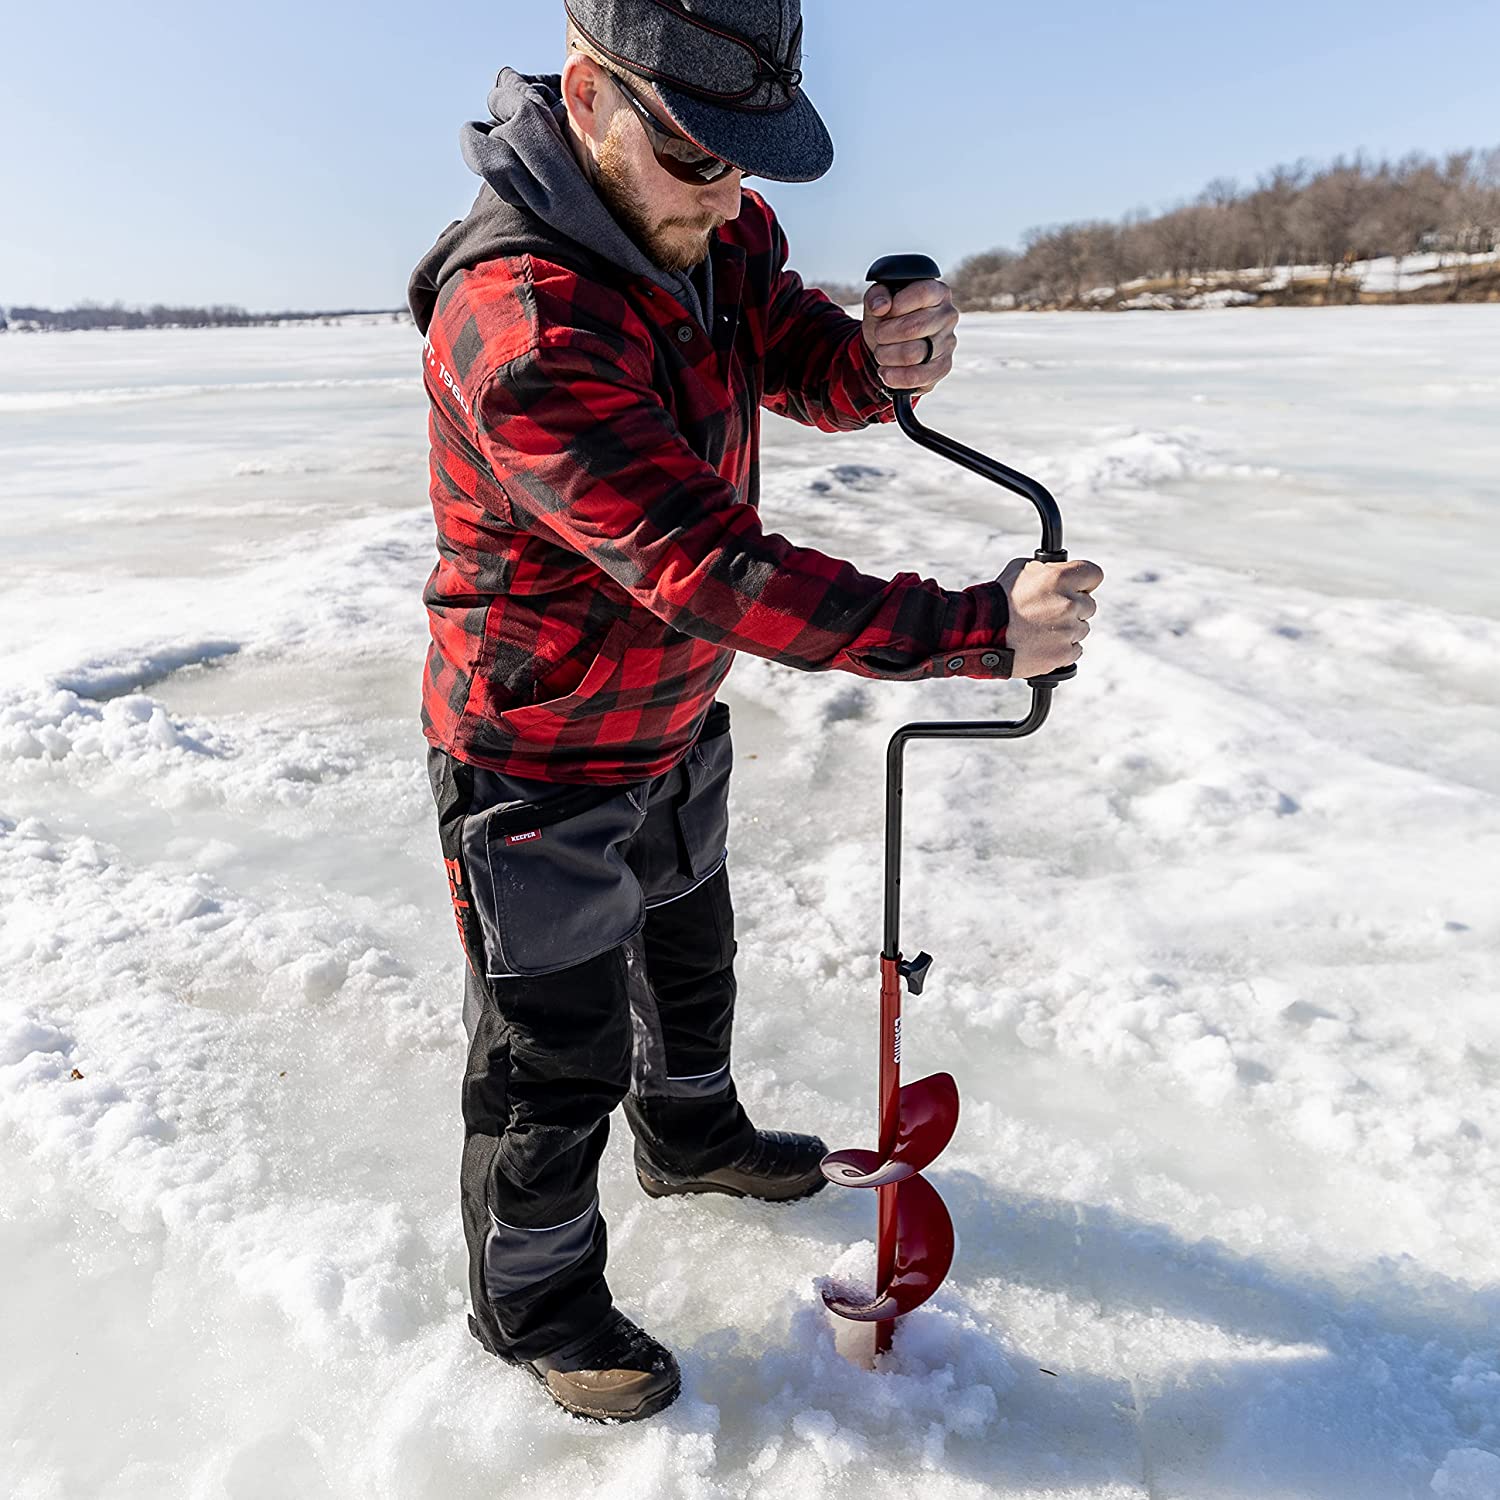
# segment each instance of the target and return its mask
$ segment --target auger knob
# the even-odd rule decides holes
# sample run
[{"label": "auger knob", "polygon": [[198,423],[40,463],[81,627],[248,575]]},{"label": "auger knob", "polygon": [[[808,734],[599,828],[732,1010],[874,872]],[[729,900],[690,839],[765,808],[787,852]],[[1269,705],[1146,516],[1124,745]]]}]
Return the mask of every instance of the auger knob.
[{"label": "auger knob", "polygon": [[902,287],[914,281],[930,279],[941,279],[941,272],[936,262],[929,257],[921,254],[909,253],[882,256],[872,263],[866,274],[866,279],[886,286],[893,295]]}]

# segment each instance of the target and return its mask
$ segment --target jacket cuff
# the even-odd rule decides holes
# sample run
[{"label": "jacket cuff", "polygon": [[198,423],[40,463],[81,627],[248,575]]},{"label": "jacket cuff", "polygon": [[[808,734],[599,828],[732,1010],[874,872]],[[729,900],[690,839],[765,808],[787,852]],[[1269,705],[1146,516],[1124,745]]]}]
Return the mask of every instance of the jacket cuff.
[{"label": "jacket cuff", "polygon": [[927,657],[915,665],[902,670],[881,670],[880,675],[884,680],[899,681],[925,680],[929,678],[958,676],[988,679],[1010,679],[1013,668],[1013,650],[1001,646],[986,645],[979,647],[962,648]]},{"label": "jacket cuff", "polygon": [[[868,425],[872,423],[889,423],[895,420],[894,401],[879,379],[879,367],[863,338],[861,322],[857,321],[852,338],[841,355],[851,365],[854,371],[851,387],[851,392],[861,419]],[[912,404],[914,410],[922,396],[914,395]]]},{"label": "jacket cuff", "polygon": [[1008,679],[1012,675],[1014,654],[1010,648],[992,645],[979,647],[962,648],[933,659],[935,676],[964,676]]}]

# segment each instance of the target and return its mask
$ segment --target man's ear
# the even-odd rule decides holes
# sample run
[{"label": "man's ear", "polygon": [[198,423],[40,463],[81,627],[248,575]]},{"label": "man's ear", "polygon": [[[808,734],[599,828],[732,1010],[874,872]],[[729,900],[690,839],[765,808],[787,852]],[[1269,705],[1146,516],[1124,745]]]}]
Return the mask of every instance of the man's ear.
[{"label": "man's ear", "polygon": [[581,131],[594,140],[602,139],[606,132],[604,113],[606,103],[598,65],[579,51],[573,50],[567,58],[561,74],[561,92],[570,116]]}]

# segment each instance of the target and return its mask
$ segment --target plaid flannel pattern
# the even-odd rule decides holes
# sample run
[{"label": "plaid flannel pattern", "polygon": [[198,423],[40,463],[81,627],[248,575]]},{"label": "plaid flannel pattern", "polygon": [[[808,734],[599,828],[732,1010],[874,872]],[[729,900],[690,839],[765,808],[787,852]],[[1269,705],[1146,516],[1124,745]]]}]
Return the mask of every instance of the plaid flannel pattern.
[{"label": "plaid flannel pattern", "polygon": [[713,240],[715,303],[706,329],[666,291],[644,282],[613,283],[537,254],[499,256],[460,272],[442,284],[424,352],[438,561],[423,592],[432,630],[423,690],[424,735],[460,759],[516,776],[563,783],[623,784],[659,775],[686,754],[739,650],[805,670],[840,670],[875,679],[1008,675],[1006,596],[997,582],[953,592],[910,572],[885,581],[763,528],[757,506],[760,408],[836,433],[895,419],[856,321],[786,267],[787,241],[769,206],[746,189],[740,215]]}]

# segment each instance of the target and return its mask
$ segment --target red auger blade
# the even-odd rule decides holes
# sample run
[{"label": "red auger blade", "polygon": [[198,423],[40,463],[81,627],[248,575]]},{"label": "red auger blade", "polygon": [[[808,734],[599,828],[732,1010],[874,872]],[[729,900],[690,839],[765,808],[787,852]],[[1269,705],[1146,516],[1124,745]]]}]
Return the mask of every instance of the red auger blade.
[{"label": "red auger blade", "polygon": [[945,1148],[955,1132],[959,1110],[959,1095],[954,1077],[942,1072],[903,1086],[899,1091],[899,1110],[896,1141],[888,1158],[877,1152],[854,1148],[829,1153],[820,1164],[825,1177],[833,1183],[853,1187],[876,1187],[908,1179],[928,1166]]},{"label": "red auger blade", "polygon": [[834,1313],[853,1321],[878,1322],[902,1315],[921,1305],[939,1287],[952,1263],[955,1246],[953,1224],[939,1193],[921,1176],[910,1176],[884,1189],[898,1193],[895,1271],[889,1284],[870,1303],[855,1303],[826,1288],[822,1294],[826,1306]]}]

